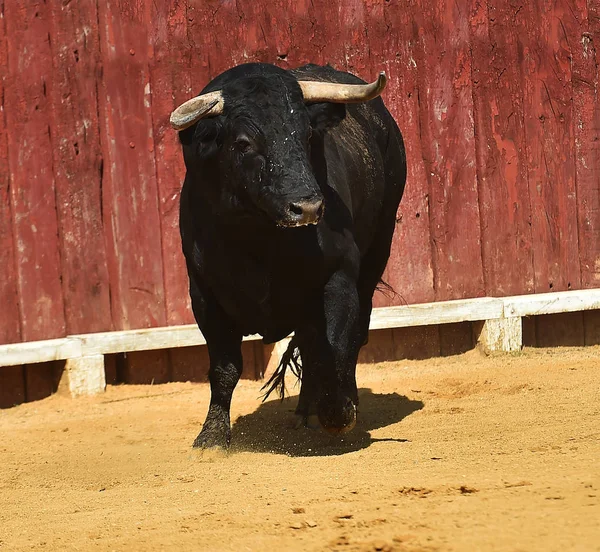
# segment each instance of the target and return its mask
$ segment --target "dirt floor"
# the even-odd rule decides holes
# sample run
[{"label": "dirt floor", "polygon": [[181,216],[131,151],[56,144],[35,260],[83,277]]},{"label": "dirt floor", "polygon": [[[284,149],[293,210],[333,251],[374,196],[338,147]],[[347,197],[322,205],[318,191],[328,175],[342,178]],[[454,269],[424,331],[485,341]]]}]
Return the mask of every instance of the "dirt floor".
[{"label": "dirt floor", "polygon": [[600,550],[600,346],[583,349],[527,350],[520,354],[486,357],[475,351],[456,357],[359,367],[360,415],[358,427],[341,441],[310,429],[292,430],[295,398],[259,403],[260,383],[243,381],[235,392],[233,410],[233,445],[230,454],[192,451],[190,446],[201,426],[209,395],[206,384],[110,387],[102,397],[74,400],[57,396],[0,412],[0,550],[293,550],[374,551],[495,550]]}]

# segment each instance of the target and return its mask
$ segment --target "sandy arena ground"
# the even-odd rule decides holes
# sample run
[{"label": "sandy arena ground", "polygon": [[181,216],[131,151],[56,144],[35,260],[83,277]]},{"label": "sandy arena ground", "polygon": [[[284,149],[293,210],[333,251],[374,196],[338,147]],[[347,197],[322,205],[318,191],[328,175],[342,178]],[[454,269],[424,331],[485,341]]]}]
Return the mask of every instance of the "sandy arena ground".
[{"label": "sandy arena ground", "polygon": [[361,391],[360,420],[356,430],[341,441],[315,431],[290,429],[296,398],[259,403],[260,383],[243,381],[234,395],[232,453],[196,452],[189,448],[207,411],[208,387],[202,383],[112,387],[100,398],[73,400],[58,396],[0,412],[0,550],[232,550],[365,551],[508,550],[600,550],[600,347],[581,349],[528,350],[520,354],[485,357],[475,351],[452,358],[400,362],[359,368],[358,378]]}]

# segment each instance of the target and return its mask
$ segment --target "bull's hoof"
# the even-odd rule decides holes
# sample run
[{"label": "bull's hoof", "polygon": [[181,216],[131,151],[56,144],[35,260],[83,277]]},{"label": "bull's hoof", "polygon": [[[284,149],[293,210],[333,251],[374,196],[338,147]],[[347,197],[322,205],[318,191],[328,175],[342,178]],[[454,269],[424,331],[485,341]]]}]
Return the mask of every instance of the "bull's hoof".
[{"label": "bull's hoof", "polygon": [[339,396],[336,400],[331,402],[326,400],[322,401],[320,405],[318,418],[321,425],[328,433],[335,435],[341,435],[349,432],[355,427],[357,419],[357,411],[356,406],[352,400],[347,397]]},{"label": "bull's hoof", "polygon": [[206,431],[202,430],[193,443],[193,448],[203,449],[218,448],[228,449],[230,442],[230,435]]},{"label": "bull's hoof", "polygon": [[295,429],[307,428],[308,429],[315,430],[320,428],[320,423],[317,415],[300,415],[296,414],[296,420],[294,426]]},{"label": "bull's hoof", "polygon": [[209,420],[207,419],[201,431],[194,441],[193,448],[207,449],[216,447],[226,449],[229,447],[231,436],[231,432],[229,424],[219,422],[215,420]]}]

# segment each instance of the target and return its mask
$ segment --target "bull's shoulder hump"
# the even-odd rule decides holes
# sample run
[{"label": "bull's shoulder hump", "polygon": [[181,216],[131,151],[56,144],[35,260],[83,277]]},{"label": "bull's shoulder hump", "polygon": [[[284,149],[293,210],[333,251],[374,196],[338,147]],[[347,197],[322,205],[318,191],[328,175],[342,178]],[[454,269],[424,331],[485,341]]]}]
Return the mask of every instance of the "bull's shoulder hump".
[{"label": "bull's shoulder hump", "polygon": [[350,73],[336,70],[329,65],[322,66],[313,64],[308,64],[290,71],[291,74],[295,76],[297,80],[312,80],[324,82],[332,82],[346,84],[365,84],[365,81]]}]

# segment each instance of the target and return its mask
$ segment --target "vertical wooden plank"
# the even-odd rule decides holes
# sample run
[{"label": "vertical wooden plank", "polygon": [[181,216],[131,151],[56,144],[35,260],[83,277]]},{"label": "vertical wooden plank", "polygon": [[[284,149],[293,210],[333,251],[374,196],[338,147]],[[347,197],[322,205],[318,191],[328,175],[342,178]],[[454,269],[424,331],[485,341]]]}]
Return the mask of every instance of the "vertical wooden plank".
[{"label": "vertical wooden plank", "polygon": [[[348,0],[337,3],[338,14],[335,20],[339,21],[340,35],[336,50],[328,55],[334,55],[333,64],[338,70],[345,70],[368,79],[366,75],[367,63],[367,52],[364,46],[368,39],[368,33],[366,25],[366,12],[363,0]],[[327,29],[334,21],[324,21]]]},{"label": "vertical wooden plank", "polygon": [[426,0],[417,0],[419,11],[414,14],[418,23],[417,64],[419,71],[419,90],[421,130],[421,141],[430,190],[430,217],[433,254],[435,296],[437,300],[444,300],[485,295],[481,255],[480,218],[478,202],[471,74],[471,61],[468,17],[471,11],[472,0],[460,3],[448,0],[433,3]]},{"label": "vertical wooden plank", "polygon": [[400,328],[392,329],[395,349],[395,359],[410,359],[417,360],[430,358],[440,356],[441,352],[440,336],[440,332],[437,325],[424,326]]},{"label": "vertical wooden plank", "polygon": [[598,62],[600,55],[597,51],[600,40],[600,0],[576,0],[576,7],[567,18],[566,28],[569,34],[569,43],[572,49],[574,121],[579,248],[582,287],[589,288],[600,287],[600,208],[600,188],[598,184],[600,177],[600,110]]},{"label": "vertical wooden plank", "polygon": [[0,373],[0,409],[12,407],[25,401],[25,376],[23,366],[11,366],[9,367],[3,367]]},{"label": "vertical wooden plank", "polygon": [[439,325],[441,356],[447,356],[461,354],[470,350],[474,347],[473,330],[471,322],[460,322],[462,323],[444,324]]},{"label": "vertical wooden plank", "polygon": [[163,3],[152,3],[150,39],[154,54],[149,67],[152,96],[152,111],[154,148],[161,223],[163,268],[165,288],[166,319],[168,324],[183,324],[193,322],[188,290],[188,281],[179,232],[179,198],[185,170],[177,133],[170,127],[169,116],[173,109],[197,93],[190,90],[190,77],[189,56],[191,52],[187,46],[187,31],[186,2],[179,0],[171,0]]},{"label": "vertical wooden plank", "polygon": [[576,165],[574,155],[572,89],[571,50],[562,22],[570,8],[565,1],[538,0],[524,4],[514,22],[519,38],[520,68],[524,91],[524,109],[528,174],[532,213],[532,235],[534,268],[534,292],[560,291],[579,287],[581,283],[577,235],[577,202],[575,190]]},{"label": "vertical wooden plank", "polygon": [[[10,197],[10,173],[8,151],[8,140],[6,122],[5,103],[8,62],[7,39],[4,12],[4,1],[0,1],[0,302],[3,312],[0,318],[0,344],[19,342],[21,333],[19,313],[15,248]],[[15,388],[14,378],[7,374],[5,380],[0,373],[0,387],[3,383]],[[24,393],[24,382],[19,393]]]},{"label": "vertical wooden plank", "polygon": [[415,7],[386,2],[383,15],[385,30],[381,26],[376,34],[371,33],[369,47],[372,57],[373,73],[385,68],[388,78],[388,84],[382,98],[397,122],[403,135],[407,157],[407,179],[405,191],[397,215],[397,223],[387,268],[383,279],[390,284],[398,295],[391,298],[376,293],[374,302],[375,306],[429,302],[435,299],[433,279],[432,253],[430,231],[429,190],[421,139],[420,104],[417,63],[414,57],[418,38],[414,22]]},{"label": "vertical wooden plank", "polygon": [[[282,1],[270,2],[267,10],[264,4],[250,0],[240,0],[236,5],[242,31],[241,42],[243,46],[243,57],[248,61],[257,61],[273,63],[278,63],[276,45],[277,35],[284,36],[282,32],[286,25],[277,24],[283,21]],[[282,31],[277,31],[278,26]]]},{"label": "vertical wooden plank", "polygon": [[260,359],[257,359],[255,348],[255,343],[252,341],[244,341],[242,344],[243,370],[241,377],[244,379],[256,379],[256,373],[263,368],[259,365]]},{"label": "vertical wooden plank", "polygon": [[396,349],[394,345],[393,332],[391,329],[369,331],[369,342],[360,349],[358,360],[358,364],[369,364],[387,361],[395,360]]},{"label": "vertical wooden plank", "polygon": [[253,50],[247,47],[248,42],[256,43],[257,29],[246,16],[247,7],[245,2],[220,2],[216,0],[203,1],[199,0],[190,0],[189,5],[192,16],[188,18],[188,37],[192,43],[192,63],[194,80],[200,76],[196,74],[195,68],[200,66],[202,74],[207,74],[201,69],[207,69],[209,78],[197,79],[202,88],[210,80],[225,70],[235,65],[257,60]]},{"label": "vertical wooden plank", "polygon": [[585,345],[583,312],[574,312],[570,313],[563,313],[539,316],[535,317],[536,323],[536,343],[538,347],[542,347],[575,346],[579,347]]},{"label": "vertical wooden plank", "polygon": [[26,341],[59,337],[65,334],[64,302],[61,288],[60,259],[53,170],[52,147],[48,98],[52,91],[53,83],[48,70],[52,63],[50,48],[49,19],[49,6],[41,0],[15,1],[5,3],[4,16],[8,41],[7,71],[4,90],[4,111],[6,118],[10,174],[10,191],[16,248],[16,260],[20,315],[22,326],[21,338]]},{"label": "vertical wooden plank", "polygon": [[[267,46],[262,61],[273,63],[285,69],[290,69],[300,65],[294,54],[292,38],[293,28],[298,26],[300,22],[306,18],[308,5],[306,0],[295,2],[291,0],[280,0],[270,3],[268,11],[258,3],[252,3],[262,16],[260,21],[261,31]],[[305,35],[305,40],[310,40],[310,35]],[[287,24],[282,24],[283,20]]]},{"label": "vertical wooden plank", "polygon": [[148,30],[152,25],[149,11],[151,3],[120,0],[98,2],[99,28],[103,74],[99,84],[100,130],[104,161],[103,176],[103,213],[107,247],[107,257],[111,291],[111,306],[114,329],[142,328],[165,325],[166,321],[162,262],[161,233],[154,155],[151,104],[151,90],[148,68],[153,52],[148,36]]},{"label": "vertical wooden plank", "polygon": [[103,230],[101,202],[103,162],[100,142],[96,86],[100,67],[100,56],[96,4],[91,2],[64,2],[53,5],[50,15],[52,62],[52,86],[50,92],[49,111],[53,141],[52,148],[59,224],[62,284],[65,301],[66,329],[68,333],[84,333],[110,330],[112,326],[110,308],[109,286]]},{"label": "vertical wooden plank", "polygon": [[584,344],[587,346],[596,345],[600,345],[600,310],[593,310],[591,311],[587,311],[583,313],[584,319]]},{"label": "vertical wooden plank", "polygon": [[342,49],[340,45],[340,17],[338,5],[334,2],[329,2],[325,0],[300,0],[294,3],[288,0],[286,12],[293,15],[289,25],[290,34],[289,65],[292,68],[308,63],[324,64],[328,63],[337,68],[342,55]]},{"label": "vertical wooden plank", "polygon": [[529,316],[531,317],[523,317],[522,319],[523,347],[537,347],[536,336],[536,326],[535,317]]},{"label": "vertical wooden plank", "polygon": [[105,380],[107,385],[115,385],[120,382],[118,382],[118,354],[109,354],[104,356]]},{"label": "vertical wooden plank", "polygon": [[189,70],[191,77],[190,85],[194,95],[199,93],[210,80],[218,74],[213,60],[215,56],[215,50],[211,45],[216,42],[217,35],[221,34],[220,42],[224,42],[226,46],[232,43],[231,38],[222,31],[223,23],[221,19],[220,6],[221,2],[217,0],[187,0],[186,14],[187,20],[187,38],[189,53]]},{"label": "vertical wooden plank", "polygon": [[470,20],[473,61],[473,91],[475,115],[478,185],[484,277],[486,295],[501,296],[534,292],[531,223],[531,213],[527,175],[527,160],[524,122],[523,95],[519,73],[517,40],[514,19],[523,17],[511,4],[501,0],[481,0],[475,4]]},{"label": "vertical wooden plank", "polygon": [[208,348],[204,345],[202,346],[177,348],[170,350],[170,354],[172,370],[172,380],[177,381],[208,382],[209,363]]},{"label": "vertical wooden plank", "polygon": [[119,376],[123,383],[143,385],[167,383],[171,380],[170,372],[169,351],[165,349],[161,350],[155,350],[131,352],[126,354],[123,368]]},{"label": "vertical wooden plank", "polygon": [[43,399],[55,393],[58,388],[64,366],[64,361],[53,361],[28,365],[25,368],[26,390],[26,401],[29,402]]}]

